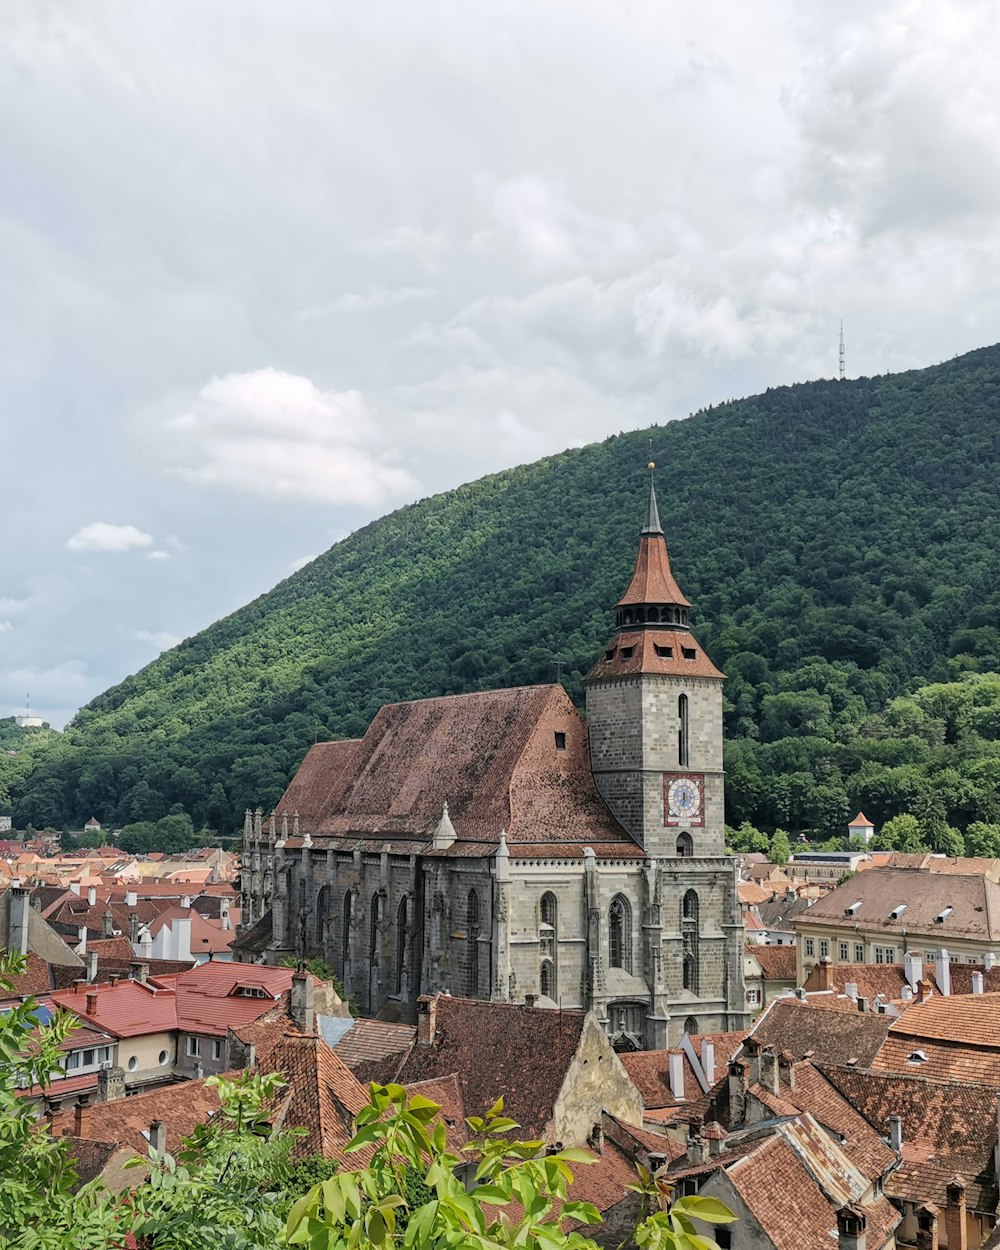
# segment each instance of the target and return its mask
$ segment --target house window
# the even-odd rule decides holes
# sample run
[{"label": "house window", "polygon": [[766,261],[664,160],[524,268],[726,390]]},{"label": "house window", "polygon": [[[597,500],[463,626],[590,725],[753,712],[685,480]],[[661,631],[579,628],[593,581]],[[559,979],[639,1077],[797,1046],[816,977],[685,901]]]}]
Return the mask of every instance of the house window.
[{"label": "house window", "polygon": [[746,989],[746,1000],[748,1004],[752,1006],[759,1005],[761,1002],[761,993],[760,989],[754,988]]},{"label": "house window", "polygon": [[680,767],[687,767],[689,760],[689,703],[687,694],[681,694],[678,699],[678,761]]},{"label": "house window", "polygon": [[199,1057],[201,1053],[201,1039],[194,1036],[187,1037],[187,1055],[190,1057]]},{"label": "house window", "polygon": [[558,750],[566,750],[566,733],[557,731],[554,733],[555,743],[555,748]]},{"label": "house window", "polygon": [[138,1064],[137,1056],[133,1055],[127,1060],[127,1067],[128,1071],[136,1071]]},{"label": "house window", "polygon": [[168,1060],[169,1056],[167,1050],[161,1050],[159,1053],[158,1061],[161,1066],[166,1064]]},{"label": "house window", "polygon": [[732,1250],[733,1243],[731,1230],[727,1229],[713,1229],[712,1234],[720,1250]]},{"label": "house window", "polygon": [[470,997],[478,996],[480,986],[479,965],[480,905],[478,893],[472,889],[468,894],[466,915],[468,969],[467,984]]},{"label": "house window", "polygon": [[212,1044],[212,1057],[214,1061],[221,1061],[223,1057],[223,1043],[221,1039],[213,1039]]},{"label": "house window", "polygon": [[619,894],[614,897],[609,908],[609,966],[622,969],[630,973],[632,969],[631,909],[627,899]]},{"label": "house window", "polygon": [[631,658],[634,652],[634,646],[620,648],[620,658],[624,660]]},{"label": "house window", "polygon": [[863,943],[855,943],[854,950],[854,961],[860,963],[864,963],[864,947]]},{"label": "house window", "polygon": [[805,938],[805,954],[808,956],[814,956],[815,951],[814,948],[814,938]]},{"label": "house window", "polygon": [[895,947],[875,946],[874,951],[876,964],[891,964],[895,962]]},{"label": "house window", "polygon": [[825,958],[829,956],[829,941],[825,939],[821,939],[819,944],[820,958]]},{"label": "house window", "polygon": [[845,941],[841,941],[839,944],[839,958],[840,962],[849,962],[849,943]]}]

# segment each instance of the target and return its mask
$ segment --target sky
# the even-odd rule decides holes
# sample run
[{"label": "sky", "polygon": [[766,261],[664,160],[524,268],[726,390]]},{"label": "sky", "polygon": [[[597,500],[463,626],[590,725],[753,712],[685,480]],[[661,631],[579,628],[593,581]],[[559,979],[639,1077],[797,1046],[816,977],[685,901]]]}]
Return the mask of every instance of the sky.
[{"label": "sky", "polygon": [[993,0],[754,0],[339,0],[0,0],[0,459],[6,507],[0,559],[0,717],[25,703],[60,727],[82,703],[272,586],[372,517],[484,474],[775,385],[836,375],[839,320],[843,317],[850,376],[930,365],[1000,338],[1000,6]]}]

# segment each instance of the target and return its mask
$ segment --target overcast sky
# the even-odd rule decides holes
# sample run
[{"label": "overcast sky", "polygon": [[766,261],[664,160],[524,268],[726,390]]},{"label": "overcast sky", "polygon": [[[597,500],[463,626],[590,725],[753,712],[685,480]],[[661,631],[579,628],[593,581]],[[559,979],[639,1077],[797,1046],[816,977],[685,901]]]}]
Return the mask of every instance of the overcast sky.
[{"label": "overcast sky", "polygon": [[417,0],[0,0],[0,460],[6,509],[0,571],[0,715],[11,715],[25,699],[54,723],[167,647],[266,590],[350,530],[402,504],[500,468],[775,384],[835,375],[839,318],[845,321],[851,375],[931,364],[1000,338],[1000,7],[995,0],[839,0],[836,5],[789,0]]}]

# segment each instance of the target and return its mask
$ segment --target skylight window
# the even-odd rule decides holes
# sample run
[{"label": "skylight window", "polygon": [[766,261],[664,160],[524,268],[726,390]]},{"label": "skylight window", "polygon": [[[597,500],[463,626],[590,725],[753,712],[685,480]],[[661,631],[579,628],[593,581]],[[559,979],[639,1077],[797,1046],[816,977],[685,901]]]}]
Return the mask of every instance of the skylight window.
[{"label": "skylight window", "polygon": [[953,906],[946,906],[935,918],[935,924],[942,924],[950,917],[954,910]]},{"label": "skylight window", "polygon": [[907,904],[903,903],[898,905],[890,912],[889,917],[892,920],[896,920],[900,919],[907,909]]},{"label": "skylight window", "polygon": [[845,909],[845,915],[852,916],[858,911],[862,904],[862,900],[857,900]]}]

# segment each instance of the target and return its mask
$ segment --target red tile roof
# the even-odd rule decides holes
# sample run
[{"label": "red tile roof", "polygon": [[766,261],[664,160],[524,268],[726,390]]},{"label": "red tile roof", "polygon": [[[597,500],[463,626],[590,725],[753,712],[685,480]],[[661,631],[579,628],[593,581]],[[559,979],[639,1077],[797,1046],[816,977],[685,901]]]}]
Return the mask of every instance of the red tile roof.
[{"label": "red tile roof", "polygon": [[505,1113],[521,1126],[520,1137],[543,1138],[553,1117],[560,1092],[581,1041],[586,1015],[581,1011],[556,1011],[505,1004],[436,996],[436,1029],[432,1045],[414,1045],[397,1078],[403,1084],[457,1073],[462,1084],[464,1103],[470,1115],[483,1114],[501,1094],[505,1099]]},{"label": "red tile roof", "polygon": [[616,606],[647,605],[662,605],[691,606],[674,579],[670,565],[667,545],[663,534],[641,534],[635,569],[629,585]]},{"label": "red tile roof", "polygon": [[796,982],[796,948],[790,945],[774,946],[766,946],[754,943],[747,943],[746,953],[756,959],[760,965],[765,978],[774,981],[779,980]]},{"label": "red tile roof", "polygon": [[[274,1008],[275,1004],[291,987],[294,971],[290,968],[210,961],[172,979],[176,992],[178,1028],[186,1031],[223,1037],[228,1027],[250,1023]],[[238,996],[233,992],[238,986],[258,987],[266,991],[268,998]]]},{"label": "red tile roof", "polygon": [[[53,992],[52,998],[58,1005],[69,1009],[86,1021],[118,1037],[127,1037],[177,1030],[176,1000],[173,992],[136,981],[122,980],[115,985],[105,984],[83,987],[78,991],[67,990]],[[88,1009],[88,999],[93,994],[94,1010]]]},{"label": "red tile roof", "polygon": [[341,1059],[364,1084],[374,1081],[385,1084],[395,1079],[404,1059],[416,1040],[416,1030],[414,1026],[384,1022],[374,1019],[358,1018],[335,1044],[334,1048]]},{"label": "red tile roof", "polygon": [[[422,700],[383,706],[361,742],[312,748],[278,807],[279,818],[298,809],[301,823],[312,832],[342,836],[377,835],[384,842],[408,835],[429,836],[438,823],[446,799],[458,838],[495,844],[504,828],[509,842],[598,841],[636,847],[601,800],[591,773],[585,723],[561,686],[536,686]],[[556,749],[555,733],[565,734],[565,749]]]},{"label": "red tile roof", "polygon": [[[122,1099],[92,1105],[83,1109],[82,1137],[92,1140],[126,1145],[145,1158],[148,1150],[148,1128],[154,1120],[164,1121],[167,1131],[167,1150],[175,1155],[183,1137],[189,1136],[196,1126],[207,1121],[219,1108],[219,1099],[215,1088],[206,1085],[205,1080],[191,1080],[161,1087]],[[52,1132],[57,1135],[77,1132],[75,1111],[61,1111],[52,1117]]]},{"label": "red tile roof", "polygon": [[368,1092],[321,1038],[287,1035],[277,1046],[273,1058],[274,1070],[284,1073],[290,1087],[280,1115],[279,1126],[305,1128],[307,1134],[296,1139],[294,1150],[299,1157],[317,1153],[324,1157],[337,1159],[346,1167],[357,1166],[364,1158],[363,1154],[344,1155],[344,1148],[354,1135],[353,1119],[368,1102]]},{"label": "red tile roof", "polygon": [[797,1058],[814,1054],[817,1062],[844,1063],[852,1061],[867,1067],[885,1042],[894,1018],[883,1014],[853,1011],[821,1011],[809,1003],[791,996],[773,1000],[757,1020],[749,1036],[765,1045],[773,1045],[789,1051]]},{"label": "red tile roof", "polygon": [[[693,634],[686,631],[647,628],[640,630],[624,630],[618,633],[587,675],[586,682],[603,681],[643,673],[682,676],[717,677],[721,679],[725,676],[712,662]],[[693,653],[686,657],[685,652]]]}]

